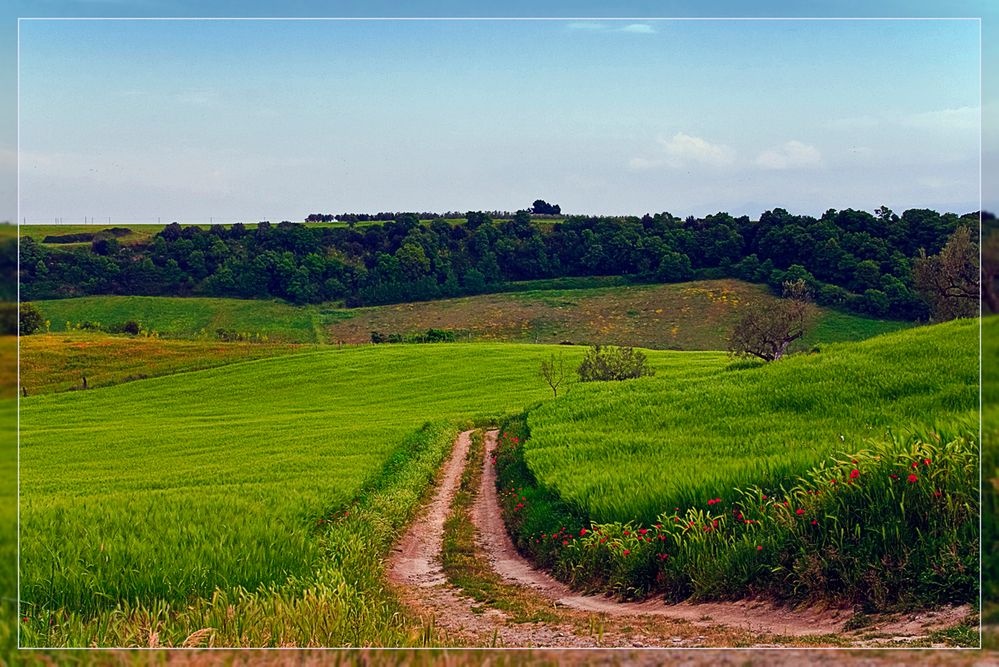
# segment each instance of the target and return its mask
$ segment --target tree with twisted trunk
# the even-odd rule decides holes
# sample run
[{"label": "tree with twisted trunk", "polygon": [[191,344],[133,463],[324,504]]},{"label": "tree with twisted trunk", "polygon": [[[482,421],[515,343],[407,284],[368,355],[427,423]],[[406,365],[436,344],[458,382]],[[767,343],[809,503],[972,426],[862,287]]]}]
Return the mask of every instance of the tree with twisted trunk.
[{"label": "tree with twisted trunk", "polygon": [[971,317],[978,314],[981,294],[980,290],[982,274],[979,265],[978,246],[968,227],[958,227],[939,254],[928,257],[923,249],[913,263],[912,276],[914,286],[929,307],[931,318],[935,321],[943,321],[963,317]]},{"label": "tree with twisted trunk", "polygon": [[738,321],[729,338],[729,351],[736,356],[752,356],[768,362],[777,360],[783,357],[791,344],[805,334],[814,316],[814,308],[810,301],[808,290],[803,280],[784,283],[784,298],[764,301],[749,305],[748,311]]}]

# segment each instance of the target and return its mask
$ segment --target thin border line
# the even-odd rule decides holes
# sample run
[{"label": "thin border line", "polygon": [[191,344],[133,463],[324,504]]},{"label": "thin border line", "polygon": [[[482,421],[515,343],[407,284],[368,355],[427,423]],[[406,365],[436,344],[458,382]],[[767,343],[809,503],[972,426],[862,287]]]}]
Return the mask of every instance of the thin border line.
[{"label": "thin border line", "polygon": [[[982,254],[982,77],[982,17],[887,17],[737,17],[733,16],[701,17],[371,17],[218,17],[82,17],[40,17],[30,16],[17,18],[17,246],[17,302],[20,309],[21,296],[21,21],[362,21],[452,21],[456,22],[489,21],[527,22],[532,21],[750,21],[778,21],[783,22],[818,21],[978,21],[978,210],[979,266]],[[29,647],[21,645],[21,336],[20,317],[18,317],[17,336],[17,616],[17,651],[356,651],[362,647],[266,647],[262,646],[174,647]],[[983,596],[982,491],[983,480],[982,473],[982,282],[979,278],[978,321],[978,497],[979,501],[978,524],[979,537],[978,558],[978,646],[936,648],[930,647],[848,647],[834,646],[804,647],[809,651],[981,651],[984,636],[981,612]],[[537,651],[570,650],[566,647],[414,647],[380,646],[361,649],[373,651],[431,651],[436,650],[463,651]],[[803,650],[796,646],[761,647],[707,646],[671,647],[640,647],[640,651],[776,651]],[[635,647],[612,646],[608,647],[572,647],[571,650],[595,651],[634,651]]]},{"label": "thin border line", "polygon": [[981,17],[972,16],[960,17],[595,17],[591,16],[577,17],[504,17],[500,16],[484,17],[289,17],[166,17],[19,17],[18,21],[230,21],[426,21],[525,21],[674,21],[870,21],[980,21]]},{"label": "thin border line", "polygon": [[16,210],[17,218],[15,222],[17,229],[17,273],[15,277],[16,283],[17,307],[17,347],[16,351],[17,367],[16,405],[17,409],[16,421],[17,435],[16,439],[17,447],[16,459],[17,463],[17,496],[16,500],[17,530],[16,542],[17,546],[17,585],[16,598],[17,648],[21,651],[22,611],[21,582],[21,518],[20,514],[21,504],[20,486],[21,482],[20,449],[21,368],[20,349],[21,340],[20,323],[20,262],[21,258],[20,249],[21,238],[20,225],[21,204],[20,133],[20,20],[18,20],[16,32],[16,96],[16,177],[17,197]]},{"label": "thin border line", "polygon": [[983,620],[984,606],[984,588],[983,573],[984,569],[983,516],[984,459],[983,396],[984,387],[983,380],[983,298],[984,282],[981,270],[983,263],[983,129],[983,56],[982,21],[979,20],[979,171],[979,210],[978,214],[979,268],[978,274],[979,282],[978,322],[979,336],[979,399],[978,403],[979,429],[978,439],[979,447],[979,602],[979,649],[984,647],[984,624]]}]

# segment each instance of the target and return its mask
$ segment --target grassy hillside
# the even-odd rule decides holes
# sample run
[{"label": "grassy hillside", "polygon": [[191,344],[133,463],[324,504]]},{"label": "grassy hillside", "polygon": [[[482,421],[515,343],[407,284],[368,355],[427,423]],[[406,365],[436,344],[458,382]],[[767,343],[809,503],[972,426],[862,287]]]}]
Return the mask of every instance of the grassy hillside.
[{"label": "grassy hillside", "polygon": [[[509,413],[544,397],[548,391],[536,376],[538,360],[553,348],[530,345],[452,345],[372,346],[296,354],[89,391],[27,397],[21,401],[22,587],[33,643],[97,641],[109,622],[136,625],[144,614],[174,614],[196,601],[198,609],[163,627],[162,634],[181,642],[186,634],[220,621],[212,616],[229,603],[248,606],[236,615],[260,644],[280,641],[279,626],[301,643],[319,620],[293,611],[262,612],[268,604],[297,599],[303,589],[314,585],[347,586],[355,574],[338,569],[343,554],[330,555],[316,536],[317,519],[343,506],[385,465],[404,439],[425,423]],[[386,526],[407,516],[394,505],[355,530],[378,531],[379,544],[391,542]],[[348,616],[346,592],[320,596],[322,619]],[[368,642],[387,617],[373,613],[360,620],[349,611]],[[419,491],[407,491],[401,506],[411,512]],[[366,577],[377,581],[377,566],[365,560]],[[433,443],[446,442],[452,436],[436,427]],[[656,362],[675,364],[677,355],[655,354]],[[371,605],[384,604],[384,594],[369,593]],[[231,597],[205,600],[217,587]],[[354,641],[344,634],[324,639],[340,643]],[[232,630],[225,641],[240,642],[237,628]],[[251,621],[252,615],[264,613],[268,620]],[[420,473],[425,486],[432,470]],[[241,588],[255,594],[244,600]]]},{"label": "grassy hillside", "polygon": [[[918,421],[932,421],[976,411],[978,403],[978,321],[957,321],[882,336],[859,343],[824,346],[821,353],[797,356],[766,366],[736,364],[724,370],[689,371],[684,378],[671,374],[621,383],[597,383],[576,386],[568,396],[543,405],[529,415],[531,438],[524,457],[540,482],[586,510],[595,520],[654,520],[659,514],[678,505],[700,505],[739,486],[771,483],[797,475],[833,452],[861,449],[865,438],[882,435],[887,428]],[[989,330],[999,332],[999,320],[988,320]]]},{"label": "grassy hillside", "polygon": [[[236,362],[306,351],[314,346],[299,344],[232,342],[219,342],[207,340],[175,340],[137,336],[116,336],[91,332],[72,332],[57,334],[39,334],[22,337],[20,347],[20,383],[32,395],[80,389],[84,375],[91,389],[169,374],[210,368]],[[13,394],[13,376],[9,390]]]},{"label": "grassy hillside", "polygon": [[162,336],[177,338],[215,338],[217,329],[224,329],[255,336],[266,336],[270,341],[292,343],[319,343],[316,318],[320,311],[315,307],[297,307],[281,301],[228,299],[131,296],[97,296],[36,302],[52,332],[65,332],[84,322],[94,322],[106,327],[133,320]]},{"label": "grassy hillside", "polygon": [[[227,299],[199,299],[103,296],[36,302],[55,333],[86,320],[111,325],[132,319],[169,337],[214,337],[217,327],[267,336],[273,341],[368,343],[373,330],[388,334],[415,334],[434,328],[457,330],[466,341],[557,343],[567,340],[577,344],[608,343],[659,349],[704,350],[724,349],[729,331],[750,300],[773,298],[765,287],[734,280],[715,280],[663,285],[625,285],[568,289],[555,287],[553,281],[527,283],[512,285],[519,291],[453,299],[353,309],[319,306],[296,307],[282,302]],[[821,308],[813,330],[798,346],[803,350],[817,343],[857,340],[911,326],[908,322],[871,319]]]},{"label": "grassy hillside", "polygon": [[[823,346],[821,353],[793,357],[767,366],[739,363],[720,370],[585,386],[505,423],[495,459],[504,518],[519,549],[575,587],[628,597],[663,596],[671,600],[761,597],[857,606],[866,612],[975,602],[979,594],[979,535],[978,321],[960,321],[887,335],[858,343]],[[995,523],[986,519],[986,550],[995,542]],[[999,335],[999,317],[985,322],[986,337]],[[992,559],[986,561],[986,583],[996,568]],[[995,453],[985,455],[987,471],[994,467]],[[985,495],[986,509],[994,507],[994,494]]]}]

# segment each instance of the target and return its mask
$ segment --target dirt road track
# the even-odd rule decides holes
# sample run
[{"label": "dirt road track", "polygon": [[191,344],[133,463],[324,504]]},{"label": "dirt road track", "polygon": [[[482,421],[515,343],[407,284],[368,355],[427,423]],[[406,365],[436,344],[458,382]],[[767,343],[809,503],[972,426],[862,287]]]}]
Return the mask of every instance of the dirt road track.
[{"label": "dirt road track", "polygon": [[[703,645],[697,629],[724,626],[755,635],[775,635],[802,638],[812,635],[845,634],[844,626],[853,614],[849,610],[814,607],[791,610],[760,601],[666,604],[656,598],[642,602],[621,602],[607,597],[578,594],[528,562],[517,552],[503,524],[496,487],[496,477],[490,454],[496,445],[496,431],[485,434],[485,454],[482,461],[481,485],[471,513],[483,559],[505,580],[550,601],[553,607],[612,620],[611,626],[628,623],[630,619],[656,618],[683,623],[689,630],[677,636],[675,623],[670,625],[669,636],[656,637],[646,634],[624,645],[672,647]],[[471,432],[460,433],[451,455],[443,467],[436,490],[427,507],[407,531],[389,560],[389,579],[398,586],[403,601],[422,616],[433,618],[435,626],[446,634],[478,646],[571,647],[600,647],[601,640],[578,632],[578,623],[520,623],[512,626],[503,612],[475,603],[448,584],[440,560],[445,523],[459,485],[471,441]],[[965,606],[888,619],[863,629],[888,640],[911,640],[925,636],[931,630],[956,624],[970,612]],[[616,634],[602,636],[603,645]]]}]

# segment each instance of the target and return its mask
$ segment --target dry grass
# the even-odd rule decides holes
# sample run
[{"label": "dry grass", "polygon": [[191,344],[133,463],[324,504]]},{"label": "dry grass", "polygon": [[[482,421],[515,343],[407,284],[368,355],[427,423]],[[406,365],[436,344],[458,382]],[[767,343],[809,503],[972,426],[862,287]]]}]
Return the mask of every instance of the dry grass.
[{"label": "dry grass", "polygon": [[[727,337],[746,305],[755,300],[776,298],[763,286],[735,280],[714,280],[675,284],[641,285],[583,289],[537,290],[353,309],[348,319],[336,319],[326,324],[326,340],[350,343],[368,342],[372,331],[403,334],[421,332],[433,327],[463,332],[465,340],[552,343],[570,341],[576,344],[619,344],[656,349],[725,350]],[[802,344],[856,340],[911,324],[868,319],[820,308],[814,334]]]},{"label": "dry grass", "polygon": [[[195,340],[172,340],[78,332],[61,334],[38,334],[21,338],[21,383],[31,395],[65,391],[81,387],[83,375],[87,378],[88,387],[96,388],[144,378],[215,367],[231,363],[314,349],[314,346],[273,343],[250,343]],[[5,367],[15,364],[11,346],[0,346],[0,362]],[[0,393],[12,395],[15,388],[15,378],[4,373]]]}]

